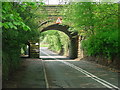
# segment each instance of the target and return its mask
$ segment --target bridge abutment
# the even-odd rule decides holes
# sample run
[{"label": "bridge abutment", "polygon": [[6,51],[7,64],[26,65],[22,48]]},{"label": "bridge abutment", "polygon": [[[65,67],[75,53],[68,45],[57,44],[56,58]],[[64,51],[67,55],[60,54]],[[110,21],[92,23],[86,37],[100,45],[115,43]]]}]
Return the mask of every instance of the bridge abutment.
[{"label": "bridge abutment", "polygon": [[29,57],[32,58],[39,58],[39,40],[35,41],[33,41],[29,42]]},{"label": "bridge abutment", "polygon": [[74,59],[78,57],[78,36],[75,36],[75,38],[71,38],[70,41],[69,56],[69,58]]}]

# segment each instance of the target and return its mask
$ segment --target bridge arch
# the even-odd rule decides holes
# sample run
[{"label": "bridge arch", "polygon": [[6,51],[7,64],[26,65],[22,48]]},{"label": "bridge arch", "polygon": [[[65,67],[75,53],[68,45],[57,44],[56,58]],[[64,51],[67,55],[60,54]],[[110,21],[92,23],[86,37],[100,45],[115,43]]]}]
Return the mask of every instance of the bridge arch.
[{"label": "bridge arch", "polygon": [[53,24],[51,25],[50,25],[44,28],[40,31],[41,33],[49,30],[57,30],[63,32],[67,35],[68,35],[69,39],[70,39],[70,43],[69,54],[69,58],[73,59],[77,58],[78,54],[78,33],[76,33],[78,32],[74,33],[68,30],[69,28],[69,26],[67,25]]}]

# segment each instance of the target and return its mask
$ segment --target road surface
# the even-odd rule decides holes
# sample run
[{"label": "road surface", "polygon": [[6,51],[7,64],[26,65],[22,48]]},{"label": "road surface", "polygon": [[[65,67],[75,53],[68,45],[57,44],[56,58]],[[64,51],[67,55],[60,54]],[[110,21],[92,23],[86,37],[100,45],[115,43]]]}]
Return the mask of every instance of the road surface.
[{"label": "road surface", "polygon": [[43,60],[45,67],[46,78],[47,88],[97,88],[110,89],[114,90],[113,87],[116,90],[119,89],[118,80],[118,74],[117,72],[113,72],[104,67],[101,67],[100,65],[86,61],[82,60],[78,61],[72,60],[68,58],[64,57],[66,56],[61,56],[49,50],[45,47],[41,47],[40,50],[40,58]]}]

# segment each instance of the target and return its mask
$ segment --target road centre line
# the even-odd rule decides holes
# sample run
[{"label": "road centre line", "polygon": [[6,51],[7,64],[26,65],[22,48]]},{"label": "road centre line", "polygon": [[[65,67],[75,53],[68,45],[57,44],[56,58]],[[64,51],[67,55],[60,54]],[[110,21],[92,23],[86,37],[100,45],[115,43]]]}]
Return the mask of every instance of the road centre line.
[{"label": "road centre line", "polygon": [[115,89],[120,90],[120,88],[102,79],[96,76],[91,73],[87,72],[88,71],[81,69],[83,68],[78,67],[73,64],[69,63],[65,61],[54,58],[54,56],[51,56],[45,52],[41,50],[41,52],[42,52],[48,56],[56,60],[57,61],[59,61],[77,70],[81,72],[87,76],[98,82],[103,85],[107,87],[108,88],[112,89],[113,90],[117,90]]},{"label": "road centre line", "polygon": [[[83,73],[87,76],[92,78],[93,79],[97,80],[98,82],[98,80],[103,82],[107,84],[108,84],[107,86],[110,88],[114,87],[115,88],[119,88],[117,87],[114,85],[113,85],[110,83],[102,79],[101,79],[94,75],[84,70],[79,67],[76,66],[72,64],[68,65],[79,71]],[[108,85],[113,86],[111,87],[109,87],[109,86]],[[67,62],[65,62],[65,63],[69,63]],[[64,63],[64,62],[63,62],[63,63]]]}]

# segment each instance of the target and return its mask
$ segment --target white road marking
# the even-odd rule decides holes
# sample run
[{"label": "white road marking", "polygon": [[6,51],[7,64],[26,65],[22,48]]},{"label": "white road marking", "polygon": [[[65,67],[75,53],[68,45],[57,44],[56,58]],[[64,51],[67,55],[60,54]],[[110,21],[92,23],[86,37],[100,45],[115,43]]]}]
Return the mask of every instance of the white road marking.
[{"label": "white road marking", "polygon": [[108,88],[112,89],[113,90],[117,90],[115,89],[120,90],[120,88],[102,79],[96,76],[91,73],[90,73],[83,69],[74,65],[74,64],[69,63],[65,61],[54,58],[54,56],[50,56],[50,55],[43,51],[41,51],[41,52],[54,59],[57,61],[59,61],[77,70],[81,72],[87,76],[98,82],[103,85],[107,87]]},{"label": "white road marking", "polygon": [[46,73],[45,66],[43,62],[43,61],[42,59],[43,70],[45,78],[46,88],[50,88],[49,87],[48,81]]}]

